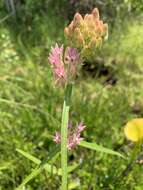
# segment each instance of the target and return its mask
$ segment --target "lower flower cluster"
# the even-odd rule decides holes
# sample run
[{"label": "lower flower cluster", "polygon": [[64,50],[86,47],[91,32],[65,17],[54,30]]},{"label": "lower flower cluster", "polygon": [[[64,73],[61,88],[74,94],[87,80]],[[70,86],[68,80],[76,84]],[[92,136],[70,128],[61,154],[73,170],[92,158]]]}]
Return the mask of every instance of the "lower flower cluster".
[{"label": "lower flower cluster", "polygon": [[[79,144],[82,139],[83,141],[83,138],[81,138],[81,133],[85,128],[86,126],[82,124],[84,123],[79,123],[76,127],[72,127],[74,126],[70,123],[68,126],[68,141],[67,146],[68,150],[71,150],[75,148],[77,144],[78,145]],[[56,132],[54,138],[53,136],[53,140],[56,144],[60,144],[61,142],[61,134],[58,132]]]}]

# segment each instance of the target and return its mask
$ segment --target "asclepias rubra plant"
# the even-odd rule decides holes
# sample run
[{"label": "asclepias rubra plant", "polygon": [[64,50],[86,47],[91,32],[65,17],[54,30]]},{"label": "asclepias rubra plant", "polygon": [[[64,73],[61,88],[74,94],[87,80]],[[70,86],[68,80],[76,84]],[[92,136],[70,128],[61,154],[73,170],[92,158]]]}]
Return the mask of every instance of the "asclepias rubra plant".
[{"label": "asclepias rubra plant", "polygon": [[55,84],[62,85],[65,90],[65,97],[63,107],[61,126],[61,132],[56,132],[55,137],[54,135],[54,140],[57,144],[61,143],[61,160],[62,178],[62,182],[61,189],[64,190],[68,189],[67,172],[68,171],[67,166],[68,157],[67,155],[68,151],[74,148],[78,145],[95,150],[97,150],[120,156],[120,154],[111,150],[103,148],[94,143],[90,143],[85,141],[81,138],[81,132],[85,129],[85,125],[81,123],[74,129],[69,123],[69,119],[70,101],[72,92],[72,88],[74,84],[75,78],[80,69],[83,59],[89,59],[98,47],[100,47],[103,41],[107,38],[108,32],[108,25],[103,23],[103,22],[99,17],[99,13],[96,7],[91,14],[87,14],[83,17],[78,13],[76,13],[73,20],[68,27],[65,28],[64,32],[67,39],[67,43],[69,46],[65,48],[65,52],[63,46],[63,45],[59,47],[57,44],[52,48],[49,57],[49,62],[51,65],[54,77]]},{"label": "asclepias rubra plant", "polygon": [[108,35],[108,25],[103,23],[100,19],[98,10],[96,7],[91,14],[87,14],[83,17],[78,13],[76,13],[73,20],[70,25],[66,27],[64,31],[67,42],[67,46],[65,47],[56,43],[55,46],[51,47],[51,50],[49,54],[48,60],[52,70],[54,83],[57,88],[63,88],[64,92],[65,92],[62,115],[60,130],[55,132],[55,135],[53,136],[53,140],[56,144],[57,149],[54,147],[47,159],[43,162],[23,151],[18,149],[17,151],[34,162],[39,164],[39,168],[34,170],[23,182],[17,189],[19,189],[29,182],[32,178],[36,176],[44,169],[49,172],[50,172],[52,166],[48,162],[56,155],[60,155],[61,164],[61,168],[56,170],[57,169],[53,168],[53,172],[58,175],[61,175],[62,177],[60,189],[63,190],[67,190],[70,183],[68,180],[68,173],[74,170],[75,166],[68,166],[68,152],[79,146],[90,149],[118,156],[123,157],[120,153],[103,147],[99,145],[94,142],[86,142],[82,137],[82,132],[88,128],[85,124],[80,121],[78,125],[74,127],[69,116],[70,111],[72,94],[72,90],[73,86],[76,86],[75,81],[77,74],[80,70],[82,63],[85,59],[90,59],[90,57],[94,55],[96,49],[100,47]]}]

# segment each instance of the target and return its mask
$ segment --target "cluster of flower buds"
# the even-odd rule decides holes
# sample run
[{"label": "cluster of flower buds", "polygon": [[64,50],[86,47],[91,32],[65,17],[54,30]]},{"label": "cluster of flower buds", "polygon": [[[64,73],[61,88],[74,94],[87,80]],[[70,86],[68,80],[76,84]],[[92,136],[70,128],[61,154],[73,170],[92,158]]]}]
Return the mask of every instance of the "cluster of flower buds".
[{"label": "cluster of flower buds", "polygon": [[66,83],[66,82],[74,80],[75,77],[77,73],[79,62],[80,64],[80,56],[76,48],[67,47],[64,52],[64,49],[63,44],[60,48],[57,43],[54,48],[53,46],[49,55],[49,56],[48,60],[52,67],[54,77],[56,85],[57,84],[61,84],[61,85]]},{"label": "cluster of flower buds", "polygon": [[[80,124],[79,123],[75,129],[72,125],[73,124],[69,124],[68,127],[68,141],[67,146],[68,150],[71,150],[75,148],[77,144],[78,145],[79,144],[82,139],[83,141],[83,138],[81,138],[81,133],[85,128],[86,126],[81,123]],[[54,137],[53,139],[56,144],[60,144],[61,140],[61,134],[58,132],[56,132]]]},{"label": "cluster of flower buds", "polygon": [[91,14],[87,14],[83,17],[78,13],[76,13],[73,20],[69,25],[69,26],[65,28],[64,32],[66,37],[69,41],[71,46],[73,46],[79,49],[84,57],[87,58],[95,51],[95,48],[100,47],[102,43],[102,41],[108,37],[108,25],[103,23],[99,16],[99,12],[97,8],[94,8]]}]

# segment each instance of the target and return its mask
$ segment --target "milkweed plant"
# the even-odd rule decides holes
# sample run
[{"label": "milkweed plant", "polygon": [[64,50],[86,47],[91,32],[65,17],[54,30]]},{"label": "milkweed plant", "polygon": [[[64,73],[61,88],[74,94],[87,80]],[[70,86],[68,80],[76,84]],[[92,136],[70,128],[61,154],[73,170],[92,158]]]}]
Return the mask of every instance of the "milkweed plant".
[{"label": "milkweed plant", "polygon": [[[73,20],[64,30],[65,38],[66,36],[68,46],[64,48],[64,46],[56,44],[54,48],[53,46],[49,55],[49,62],[51,66],[53,74],[55,85],[63,87],[65,91],[65,97],[63,105],[62,119],[61,124],[61,131],[55,133],[54,139],[53,139],[55,143],[60,144],[61,148],[61,161],[62,177],[61,190],[68,190],[68,151],[75,148],[78,145],[83,146],[89,148],[97,149],[97,145],[84,141],[80,134],[87,128],[81,121],[77,126],[73,127],[70,123],[69,113],[70,109],[70,104],[72,96],[72,89],[75,84],[75,78],[81,67],[84,60],[90,58],[94,53],[96,49],[101,46],[103,41],[107,38],[108,32],[108,25],[104,24],[102,20],[100,20],[99,13],[97,8],[94,8],[91,14],[87,14],[83,17],[78,13],[76,13]],[[113,151],[110,152],[114,154],[119,154]],[[98,150],[102,150],[101,146]]]},{"label": "milkweed plant", "polygon": [[[63,108],[62,113],[61,124],[59,127],[59,131],[55,131],[55,134],[53,134],[53,140],[56,144],[53,148],[48,157],[44,162],[23,151],[19,149],[16,150],[23,155],[37,164],[39,168],[35,168],[30,175],[26,177],[22,183],[17,189],[17,190],[21,188],[33,178],[35,177],[44,169],[49,172],[53,171],[53,173],[61,176],[61,183],[58,188],[62,190],[67,190],[69,186],[70,182],[68,179],[68,173],[72,171],[75,166],[68,166],[68,155],[69,151],[73,151],[77,146],[81,146],[85,148],[90,149],[94,151],[99,151],[105,153],[110,154],[124,158],[124,156],[120,153],[97,144],[96,142],[87,142],[82,136],[82,132],[89,128],[82,121],[78,121],[76,127],[72,122],[70,118],[70,112],[72,95],[72,91],[73,87],[76,87],[76,77],[80,70],[84,61],[90,59],[95,55],[96,49],[101,47],[103,42],[108,38],[108,25],[100,19],[98,8],[94,8],[91,14],[87,14],[83,17],[78,13],[75,14],[73,19],[69,25],[64,29],[64,32],[66,40],[66,46],[62,45],[56,43],[51,49],[49,54],[48,61],[51,66],[51,68],[53,75],[53,81],[57,89],[58,88],[63,88],[64,92]],[[140,144],[143,138],[143,119],[135,119],[127,123],[124,129],[125,135],[128,139],[139,144]],[[58,169],[50,165],[50,162],[54,156],[60,156],[61,168]],[[135,158],[133,156],[132,160]]]}]

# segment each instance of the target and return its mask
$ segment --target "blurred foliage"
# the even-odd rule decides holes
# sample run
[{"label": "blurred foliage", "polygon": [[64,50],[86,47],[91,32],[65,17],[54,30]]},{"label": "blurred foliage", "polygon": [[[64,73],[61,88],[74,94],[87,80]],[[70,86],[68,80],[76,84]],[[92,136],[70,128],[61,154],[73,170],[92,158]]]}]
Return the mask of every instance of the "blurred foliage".
[{"label": "blurred foliage", "polygon": [[[84,14],[90,11],[95,7],[97,7],[102,14],[102,18],[107,22],[113,25],[117,24],[122,23],[122,19],[126,18],[134,17],[138,15],[142,14],[143,6],[143,1],[141,0],[134,1],[132,0],[118,0],[116,1],[112,0],[108,1],[104,0],[72,0],[68,2],[70,2],[72,6],[69,6],[69,11],[68,9],[69,15],[73,16],[73,15],[75,12],[76,11],[80,12]],[[119,23],[116,23],[117,22]]]},{"label": "blurred foliage", "polygon": [[[110,1],[90,1],[87,7],[84,1],[75,1],[71,4],[72,1],[45,1],[40,1],[24,0],[16,5],[16,17],[12,16],[6,17],[11,13],[7,11],[4,1],[0,1],[0,85],[1,89],[0,94],[0,190],[7,190],[15,189],[22,181],[36,166],[31,162],[16,152],[16,148],[19,148],[30,153],[42,160],[46,158],[50,150],[53,146],[52,138],[54,131],[59,129],[60,124],[63,95],[63,90],[54,88],[50,69],[47,59],[50,46],[57,41],[61,44],[64,40],[63,35],[63,28],[77,9],[83,13],[88,10],[92,9],[92,2],[99,8],[102,16],[109,24],[110,31],[109,35],[109,39],[104,45],[102,49],[98,51],[95,59],[95,63],[101,63],[98,69],[94,63],[87,69],[82,71],[82,74],[78,76],[77,81],[73,94],[71,118],[74,122],[82,120],[87,126],[83,136],[86,140],[96,142],[120,152],[128,156],[131,154],[133,145],[125,140],[123,132],[123,127],[128,120],[135,117],[143,117],[143,45],[143,24],[141,18],[142,14],[143,4],[141,0]],[[78,182],[80,186],[75,189],[119,190],[123,189],[140,190],[143,188],[143,183],[142,164],[136,163],[131,171],[124,176],[122,173],[128,165],[128,161],[119,159],[113,156],[96,153],[82,148],[78,148],[73,152],[69,152],[69,163],[77,162],[80,166],[69,177],[70,182],[74,180]],[[29,183],[25,188],[30,190],[39,189],[55,190],[59,188],[60,181],[59,177],[54,175],[43,172],[36,178]],[[113,85],[111,82],[115,76],[116,81]],[[142,160],[142,154],[138,156]],[[59,167],[59,161],[55,164]]]}]

